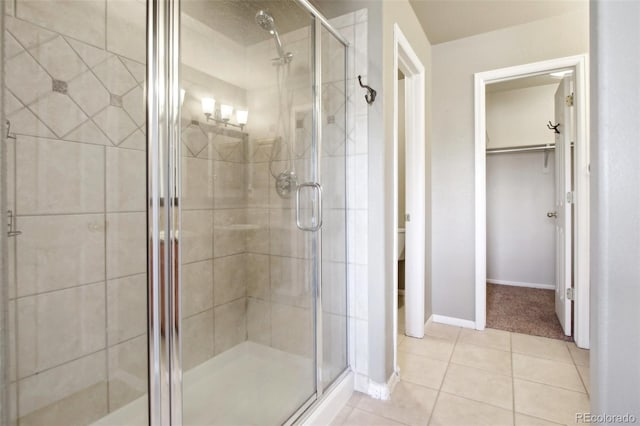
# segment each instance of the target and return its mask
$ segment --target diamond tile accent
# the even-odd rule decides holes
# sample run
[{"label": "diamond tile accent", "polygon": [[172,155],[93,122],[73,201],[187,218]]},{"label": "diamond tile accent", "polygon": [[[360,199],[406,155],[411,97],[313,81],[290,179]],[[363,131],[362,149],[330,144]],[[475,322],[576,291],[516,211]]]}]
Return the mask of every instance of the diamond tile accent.
[{"label": "diamond tile accent", "polygon": [[123,107],[123,100],[122,96],[114,95],[115,94],[110,94],[110,105],[117,107]]},{"label": "diamond tile accent", "polygon": [[138,84],[117,56],[112,56],[104,62],[93,68],[96,75],[105,86],[110,93],[122,96]]},{"label": "diamond tile accent", "polygon": [[139,127],[146,122],[145,111],[145,104],[144,93],[141,87],[137,86],[123,97],[123,106]]},{"label": "diamond tile accent", "polygon": [[133,122],[122,108],[111,106],[109,106],[94,117],[95,122],[106,135],[107,135],[114,145],[117,145],[133,133],[137,126]]},{"label": "diamond tile accent", "polygon": [[33,58],[25,51],[6,62],[6,68],[5,81],[8,89],[15,94],[22,103],[27,105],[42,96],[51,92],[51,78]]},{"label": "diamond tile accent", "polygon": [[53,79],[52,82],[52,90],[55,92],[63,94],[67,94],[68,86],[66,82],[64,81]]},{"label": "diamond tile accent", "polygon": [[54,39],[32,49],[30,51],[35,58],[50,75],[55,79],[66,81],[70,80],[87,69],[86,65],[65,40],[59,36]]},{"label": "diamond tile accent", "polygon": [[87,44],[70,38],[64,39],[69,43],[74,50],[80,57],[89,67],[93,67],[104,61],[109,57],[113,55],[102,49],[97,48]]},{"label": "diamond tile accent", "polygon": [[83,112],[68,96],[56,92],[52,92],[47,96],[40,99],[30,106],[30,107],[44,123],[60,137],[69,132],[86,120],[87,116]]},{"label": "diamond tile accent", "polygon": [[29,49],[43,43],[56,37],[56,34],[52,32],[30,24],[22,20],[16,19],[8,16],[5,23],[8,30],[24,48]]},{"label": "diamond tile accent", "polygon": [[68,94],[84,111],[87,115],[92,116],[110,104],[110,94],[90,70],[86,72],[78,76],[69,83]]}]

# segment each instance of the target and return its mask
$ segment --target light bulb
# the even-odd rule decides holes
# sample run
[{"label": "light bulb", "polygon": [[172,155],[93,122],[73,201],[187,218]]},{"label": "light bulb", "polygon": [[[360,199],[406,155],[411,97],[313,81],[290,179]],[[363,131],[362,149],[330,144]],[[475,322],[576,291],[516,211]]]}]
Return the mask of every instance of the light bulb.
[{"label": "light bulb", "polygon": [[182,104],[183,105],[186,93],[186,90],[184,89],[180,89],[180,105],[182,108]]},{"label": "light bulb", "polygon": [[230,119],[233,111],[233,106],[229,105],[222,104],[220,108],[220,113],[221,119],[226,121]]},{"label": "light bulb", "polygon": [[238,124],[242,125],[246,125],[248,120],[248,111],[246,110],[237,110],[236,113],[237,120]]},{"label": "light bulb", "polygon": [[203,98],[202,101],[202,110],[205,115],[213,115],[213,114],[215,110],[215,103],[216,103],[215,99],[211,98]]}]

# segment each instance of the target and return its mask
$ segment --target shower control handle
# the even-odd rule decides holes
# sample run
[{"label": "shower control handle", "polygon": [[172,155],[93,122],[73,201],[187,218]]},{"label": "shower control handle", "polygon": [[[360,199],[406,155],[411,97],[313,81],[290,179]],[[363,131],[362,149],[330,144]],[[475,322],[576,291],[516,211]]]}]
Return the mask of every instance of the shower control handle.
[{"label": "shower control handle", "polygon": [[[306,182],[298,185],[296,189],[296,224],[298,228],[303,231],[316,232],[322,227],[323,221],[322,214],[323,216],[322,201],[322,187],[320,183],[314,182]],[[317,221],[311,226],[305,226],[302,222],[300,216],[300,196],[302,188],[312,188],[317,196],[316,210],[317,210]],[[312,218],[316,218],[315,214]]]}]

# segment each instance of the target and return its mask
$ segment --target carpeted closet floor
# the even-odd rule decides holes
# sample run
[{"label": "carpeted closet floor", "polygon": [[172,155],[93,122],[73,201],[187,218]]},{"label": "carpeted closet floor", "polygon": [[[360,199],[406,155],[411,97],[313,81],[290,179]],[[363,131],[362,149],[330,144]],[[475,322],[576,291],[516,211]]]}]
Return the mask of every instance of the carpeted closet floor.
[{"label": "carpeted closet floor", "polygon": [[487,314],[486,327],[491,328],[568,341],[573,341],[571,337],[565,336],[555,312],[554,290],[537,289],[493,284],[487,283]]}]

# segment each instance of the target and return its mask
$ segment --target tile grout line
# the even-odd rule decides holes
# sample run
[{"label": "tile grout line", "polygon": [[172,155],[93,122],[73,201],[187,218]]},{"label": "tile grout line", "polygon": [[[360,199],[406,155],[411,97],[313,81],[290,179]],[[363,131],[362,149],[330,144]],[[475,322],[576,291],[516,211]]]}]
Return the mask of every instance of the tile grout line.
[{"label": "tile grout line", "polygon": [[455,352],[461,332],[460,327],[458,329],[451,353],[449,357],[449,362],[448,360],[447,365],[435,399],[431,412],[427,421],[427,425],[430,425],[431,422],[438,403],[444,382],[450,366],[451,365],[451,361]]}]

